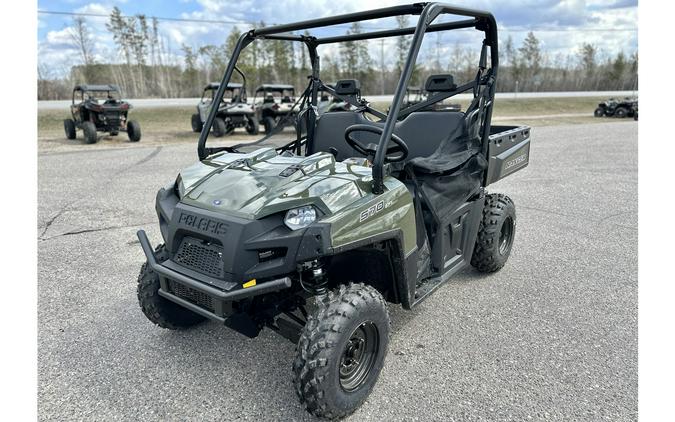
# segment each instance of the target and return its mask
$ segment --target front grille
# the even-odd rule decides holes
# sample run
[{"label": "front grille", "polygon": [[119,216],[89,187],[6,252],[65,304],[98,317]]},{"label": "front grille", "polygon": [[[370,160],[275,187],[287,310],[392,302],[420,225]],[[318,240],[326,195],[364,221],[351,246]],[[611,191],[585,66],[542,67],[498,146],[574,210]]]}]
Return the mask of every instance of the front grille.
[{"label": "front grille", "polygon": [[213,299],[204,293],[169,279],[168,282],[170,293],[211,312],[214,312]]},{"label": "front grille", "polygon": [[120,113],[118,112],[105,112],[104,114],[106,122],[109,126],[119,126],[120,122]]},{"label": "front grille", "polygon": [[222,258],[223,252],[223,246],[198,239],[189,237],[185,237],[181,243],[178,250],[173,259],[173,261],[185,267],[209,276],[220,278],[224,277],[224,266]]}]

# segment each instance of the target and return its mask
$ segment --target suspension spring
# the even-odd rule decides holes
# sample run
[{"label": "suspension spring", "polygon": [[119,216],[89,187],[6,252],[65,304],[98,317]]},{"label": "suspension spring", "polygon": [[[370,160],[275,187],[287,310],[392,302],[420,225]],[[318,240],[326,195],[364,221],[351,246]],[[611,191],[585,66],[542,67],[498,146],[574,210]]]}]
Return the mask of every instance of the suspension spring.
[{"label": "suspension spring", "polygon": [[[310,294],[317,295],[325,294],[327,290],[328,279],[323,268],[322,263],[318,260],[314,260],[303,264],[299,269],[300,281],[302,288]],[[305,275],[303,280],[303,274]]]}]

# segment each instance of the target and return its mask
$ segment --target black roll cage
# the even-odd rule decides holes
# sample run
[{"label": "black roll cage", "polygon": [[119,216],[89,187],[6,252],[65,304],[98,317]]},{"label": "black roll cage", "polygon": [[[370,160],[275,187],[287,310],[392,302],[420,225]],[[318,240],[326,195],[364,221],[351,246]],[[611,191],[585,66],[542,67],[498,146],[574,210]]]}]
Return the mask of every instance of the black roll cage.
[{"label": "black roll cage", "polygon": [[277,92],[283,94],[284,91],[289,91],[292,93],[291,98],[297,98],[295,87],[291,85],[286,86],[281,84],[269,84],[278,86],[273,87],[268,86],[266,87],[262,85],[256,88],[255,92],[254,90],[253,104],[256,104],[257,99],[259,94],[262,93],[263,100],[268,92]]},{"label": "black roll cage", "polygon": [[105,92],[108,97],[109,97],[111,93],[116,93],[121,100],[121,94],[120,90],[116,87],[111,87],[107,89],[98,86],[94,87],[81,86],[77,86],[73,89],[72,96],[72,104],[75,104],[75,99],[78,92],[80,95],[80,101],[84,101],[84,94],[88,93],[99,92]]},{"label": "black roll cage", "polygon": [[[239,93],[240,102],[247,102],[247,97],[245,88],[245,84],[240,86],[229,86],[225,88],[223,92],[223,97],[226,92],[232,91],[232,98],[234,98],[234,94],[238,89]],[[200,102],[203,103],[206,96],[207,92],[212,91],[210,96],[211,104],[216,96],[218,88],[214,87],[209,84],[204,88]]]},{"label": "black roll cage", "polygon": [[[236,68],[237,61],[244,48],[257,39],[264,39],[303,42],[307,47],[312,68],[310,107],[316,107],[318,88],[320,84],[318,46],[326,44],[408,35],[413,35],[409,52],[402,70],[378,145],[372,168],[373,184],[373,192],[378,195],[384,191],[384,160],[386,153],[386,146],[394,130],[406,92],[425,33],[468,28],[473,28],[485,32],[485,37],[481,51],[480,69],[474,82],[464,85],[449,93],[438,93],[427,100],[403,110],[406,114],[472,88],[477,98],[480,84],[488,85],[489,91],[484,94],[488,97],[480,136],[484,155],[488,146],[498,64],[498,40],[496,20],[492,14],[488,12],[457,7],[440,3],[415,3],[408,5],[403,5],[377,9],[268,27],[253,29],[241,35],[234,49],[214,101],[221,101],[226,87]],[[295,31],[302,31],[322,27],[404,15],[419,15],[417,26],[412,27],[319,38],[311,36],[288,34]],[[198,159],[203,160],[213,153],[232,149],[227,147],[215,148],[206,148],[206,144],[217,110],[212,108],[201,132],[198,144]],[[314,137],[315,113],[307,113],[307,144],[312,144]],[[446,14],[470,17],[467,19],[437,24],[432,23],[438,16]],[[485,52],[488,47],[490,51],[490,72],[487,78],[481,74],[486,64]]]}]

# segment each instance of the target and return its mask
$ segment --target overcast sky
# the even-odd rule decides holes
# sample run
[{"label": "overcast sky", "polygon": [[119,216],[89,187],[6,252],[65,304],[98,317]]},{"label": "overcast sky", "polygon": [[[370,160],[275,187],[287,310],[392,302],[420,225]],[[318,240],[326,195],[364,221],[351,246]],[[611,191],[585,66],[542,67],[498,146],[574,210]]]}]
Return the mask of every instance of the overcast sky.
[{"label": "overcast sky", "polygon": [[[552,58],[577,52],[581,43],[588,42],[598,47],[603,56],[615,55],[620,49],[630,55],[637,50],[637,0],[570,0],[564,1],[542,0],[447,0],[450,4],[492,11],[498,22],[501,42],[512,36],[517,48],[530,29],[541,40],[543,49]],[[249,28],[252,22],[283,23],[412,2],[391,0],[368,1],[364,0],[315,0],[311,1],[291,0],[245,0],[229,1],[207,0],[146,0],[140,1],[118,0],[93,2],[78,0],[38,0],[38,10],[108,14],[117,5],[125,15],[141,14],[167,18],[184,18],[235,21],[239,29]],[[67,26],[71,24],[73,17],[38,13],[38,61],[56,75],[62,73],[79,60],[67,33]],[[160,21],[160,31],[178,57],[181,44],[197,47],[204,44],[221,44],[235,24],[224,24]],[[96,39],[96,56],[101,61],[118,60],[117,53],[105,26],[106,18],[86,17]],[[446,32],[439,41],[444,51],[455,45],[475,42],[468,32],[450,35]],[[390,28],[391,22],[381,20],[363,24],[368,29]],[[342,26],[321,33],[344,33],[347,28]],[[394,48],[389,42],[385,49]]]}]

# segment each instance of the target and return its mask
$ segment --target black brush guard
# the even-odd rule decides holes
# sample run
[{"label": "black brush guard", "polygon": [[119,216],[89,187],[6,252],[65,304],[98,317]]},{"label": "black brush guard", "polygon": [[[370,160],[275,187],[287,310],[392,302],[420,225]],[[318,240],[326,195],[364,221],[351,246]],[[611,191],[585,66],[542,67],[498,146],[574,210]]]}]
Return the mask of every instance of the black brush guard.
[{"label": "black brush guard", "polygon": [[[222,290],[212,287],[201,281],[183,274],[158,262],[155,257],[152,247],[144,230],[138,230],[137,235],[147,260],[148,266],[160,276],[160,295],[196,313],[211,319],[224,323],[231,312],[231,303],[244,299],[289,288],[292,284],[291,279],[287,277],[266,281],[251,287],[246,288],[239,286],[227,291]],[[207,309],[174,294],[178,289],[170,284],[176,283],[209,297],[212,309]]]}]

